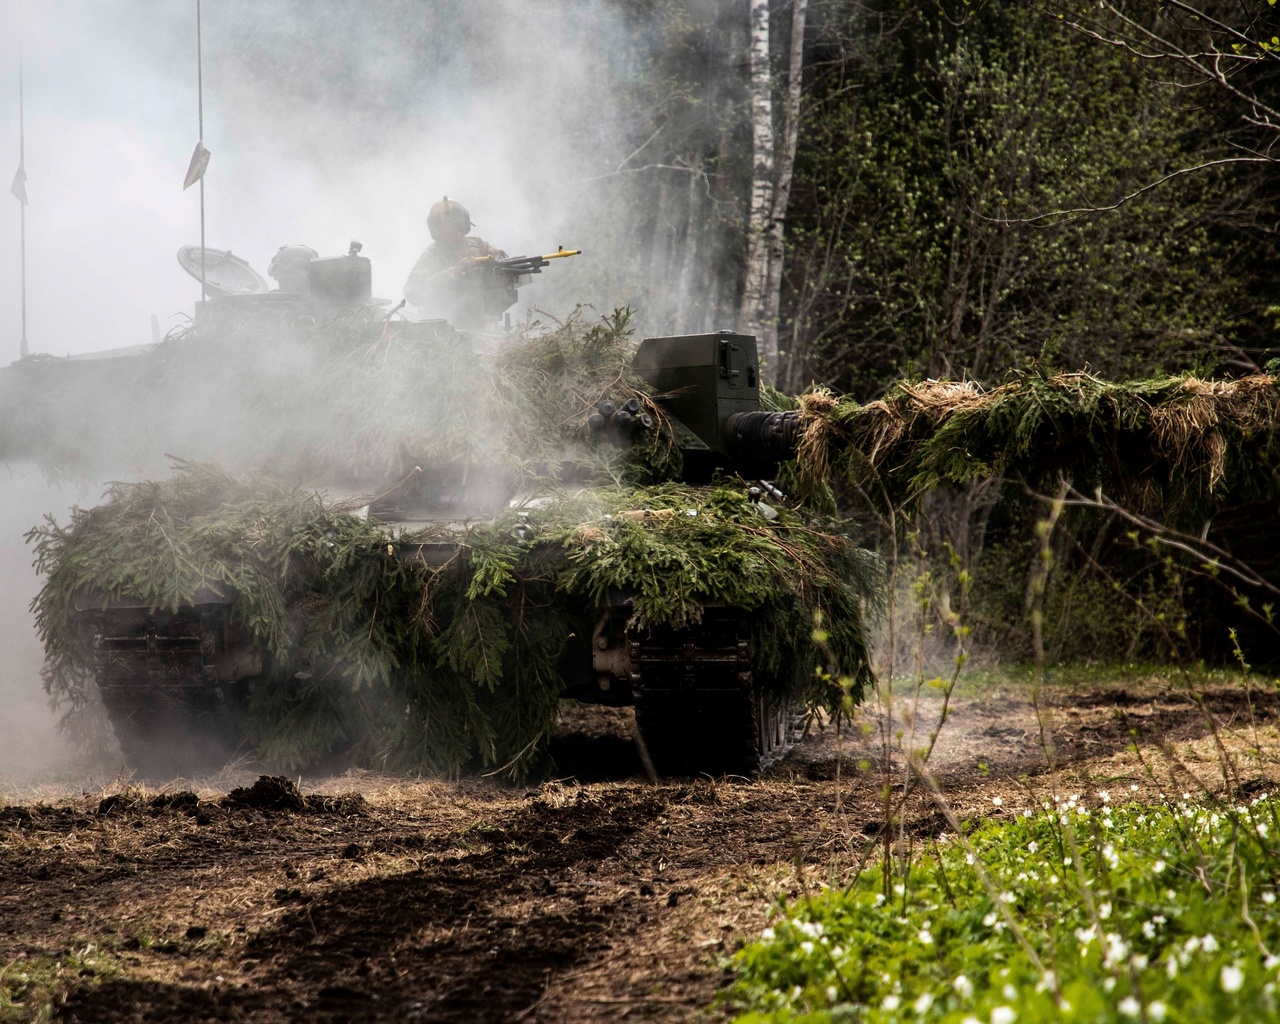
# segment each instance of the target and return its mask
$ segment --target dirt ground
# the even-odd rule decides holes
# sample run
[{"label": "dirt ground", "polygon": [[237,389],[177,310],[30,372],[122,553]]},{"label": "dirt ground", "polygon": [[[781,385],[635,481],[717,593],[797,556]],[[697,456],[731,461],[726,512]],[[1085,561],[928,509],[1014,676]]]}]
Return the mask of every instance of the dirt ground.
[{"label": "dirt ground", "polygon": [[[562,779],[523,789],[490,780],[419,781],[360,774],[317,780],[260,779],[252,770],[150,790],[121,784],[73,795],[26,789],[0,799],[0,1018],[81,1021],[715,1021],[734,1017],[723,995],[730,954],[764,928],[779,898],[794,898],[853,871],[882,828],[880,717],[867,712],[861,728],[817,731],[763,779],[647,782],[631,743],[628,713],[583,710],[567,717],[554,747]],[[1254,793],[1280,777],[1280,767],[1256,750],[1280,750],[1280,695],[1227,683],[1204,688],[1198,704],[1156,678],[1101,687],[1049,689],[1057,770],[1049,772],[1028,690],[1013,684],[987,687],[958,700],[930,762],[938,784],[960,819],[1011,814],[1054,789],[1155,801],[1162,790],[1222,789],[1222,749],[1230,752],[1236,784]],[[938,806],[921,795],[895,842],[920,843],[949,828]],[[937,719],[938,700],[923,704],[918,732]],[[911,732],[905,714],[891,731]]]}]

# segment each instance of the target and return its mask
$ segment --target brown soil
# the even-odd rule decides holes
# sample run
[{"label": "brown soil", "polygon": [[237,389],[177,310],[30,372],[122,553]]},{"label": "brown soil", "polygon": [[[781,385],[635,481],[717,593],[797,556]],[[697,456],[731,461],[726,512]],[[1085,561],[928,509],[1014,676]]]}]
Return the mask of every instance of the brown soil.
[{"label": "brown soil", "polygon": [[[567,722],[556,744],[562,780],[524,789],[476,778],[453,783],[358,775],[308,782],[245,775],[159,791],[125,788],[0,811],[0,1019],[37,1018],[45,1007],[66,1021],[702,1021],[732,1018],[733,1008],[717,996],[729,977],[727,958],[765,925],[778,897],[796,897],[832,876],[847,876],[879,841],[882,752],[877,716],[866,715],[862,728],[819,731],[764,779],[646,783],[628,738],[625,712],[582,713]],[[1158,799],[1160,790],[1222,787],[1221,749],[1229,752],[1235,784],[1255,791],[1280,773],[1257,749],[1276,749],[1280,698],[1234,686],[1210,688],[1199,705],[1153,680],[1096,690],[1054,689],[1052,719],[1059,769],[1049,773],[1026,689],[1005,685],[957,702],[930,765],[959,818],[1008,814],[1049,792],[1109,788],[1116,798]],[[937,805],[920,796],[894,842],[917,843],[949,827]],[[910,738],[910,703],[899,701],[893,724]],[[939,703],[923,702],[918,731],[926,735]]]}]

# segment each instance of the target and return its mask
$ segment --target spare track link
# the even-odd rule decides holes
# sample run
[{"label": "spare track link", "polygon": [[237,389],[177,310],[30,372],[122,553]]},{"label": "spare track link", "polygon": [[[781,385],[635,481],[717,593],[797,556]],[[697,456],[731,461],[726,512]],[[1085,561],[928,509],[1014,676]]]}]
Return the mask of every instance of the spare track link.
[{"label": "spare track link", "polygon": [[700,628],[696,633],[704,642],[694,641],[689,633],[679,631],[667,636],[631,641],[630,656],[637,726],[657,772],[662,775],[756,775],[790,752],[798,739],[798,717],[793,708],[757,694],[750,645],[735,634],[716,637],[712,631]]}]

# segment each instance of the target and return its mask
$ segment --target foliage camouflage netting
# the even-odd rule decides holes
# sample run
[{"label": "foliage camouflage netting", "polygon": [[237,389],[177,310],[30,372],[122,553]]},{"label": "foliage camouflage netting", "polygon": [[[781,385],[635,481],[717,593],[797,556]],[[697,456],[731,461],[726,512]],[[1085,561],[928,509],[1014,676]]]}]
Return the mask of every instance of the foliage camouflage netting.
[{"label": "foliage camouflage netting", "polygon": [[[644,383],[630,371],[630,314],[622,310],[590,326],[575,316],[557,331],[505,339],[495,352],[441,324],[389,321],[381,310],[343,310],[322,319],[281,313],[242,318],[229,314],[175,332],[153,351],[126,359],[70,361],[34,358],[0,373],[0,457],[37,459],[51,475],[99,480],[105,468],[127,465],[164,470],[167,453],[314,486],[378,487],[407,475],[415,466],[482,465],[524,485],[560,473],[566,458],[595,473],[604,469],[598,448],[567,444],[600,400],[638,398],[656,416]],[[626,453],[624,473],[632,483],[670,477],[678,468],[678,454],[660,434],[650,434]]]},{"label": "foliage camouflage netting", "polygon": [[[99,608],[124,595],[162,611],[192,605],[205,584],[226,584],[234,596],[231,614],[266,654],[264,674],[251,683],[241,731],[268,762],[299,767],[338,750],[367,763],[452,773],[474,764],[526,771],[538,762],[564,686],[560,660],[576,637],[580,643],[615,594],[630,595],[633,629],[696,626],[706,607],[729,606],[746,612],[759,676],[772,691],[837,711],[846,692],[858,700],[870,674],[863,608],[879,594],[877,558],[853,544],[841,522],[783,507],[769,520],[737,480],[696,488],[674,483],[680,459],[644,382],[630,373],[628,320],[621,313],[591,327],[574,320],[541,336],[516,339],[488,356],[461,338],[404,338],[355,316],[285,332],[283,345],[268,351],[247,327],[210,343],[191,334],[161,345],[156,363],[137,377],[137,395],[167,393],[177,381],[203,382],[187,403],[197,405],[225,387],[236,395],[236,417],[212,425],[222,443],[244,443],[235,461],[264,467],[248,475],[183,461],[170,480],[113,484],[99,507],[75,510],[66,527],[50,521],[30,534],[46,584],[33,606],[47,653],[46,682],[53,697],[76,711],[92,703],[93,638],[81,627],[76,601],[90,595]],[[394,493],[398,477],[445,464],[480,477],[495,475],[536,498],[482,518],[404,532],[351,513],[370,496],[333,498],[279,478],[335,480]],[[638,398],[659,422],[629,445],[584,442],[581,426],[602,399]],[[455,553],[440,567],[415,556],[420,544],[447,544]],[[829,682],[814,666],[834,669],[844,678]],[[155,416],[138,400],[139,418]]]},{"label": "foliage camouflage netting", "polygon": [[863,405],[819,389],[798,400],[804,427],[798,461],[801,476],[813,485],[833,477],[877,506],[909,507],[934,488],[986,477],[1007,477],[1042,492],[1053,492],[1064,479],[1085,494],[1100,488],[1110,496],[1168,521],[1199,516],[1229,495],[1233,502],[1275,501],[1280,495],[1277,430],[1280,407],[1280,381],[1268,374],[1229,380],[1205,380],[1183,375],[1117,383],[1079,372],[1048,375],[1025,374],[991,390],[971,381],[900,382],[883,398]]}]

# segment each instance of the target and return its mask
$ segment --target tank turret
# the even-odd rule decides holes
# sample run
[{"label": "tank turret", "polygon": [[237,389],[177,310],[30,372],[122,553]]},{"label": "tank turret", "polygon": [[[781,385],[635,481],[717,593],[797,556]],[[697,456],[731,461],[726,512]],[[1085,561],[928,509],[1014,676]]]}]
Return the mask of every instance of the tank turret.
[{"label": "tank turret", "polygon": [[770,477],[776,474],[777,464],[794,456],[798,440],[799,420],[798,413],[761,411],[756,338],[726,330],[711,334],[650,338],[641,342],[633,363],[635,371],[657,390],[654,399],[666,413],[684,457],[686,479],[703,482],[717,469],[731,468],[747,477]]}]

